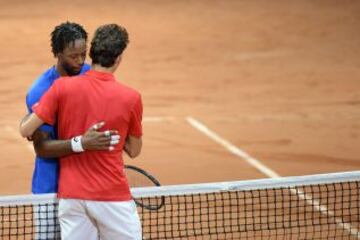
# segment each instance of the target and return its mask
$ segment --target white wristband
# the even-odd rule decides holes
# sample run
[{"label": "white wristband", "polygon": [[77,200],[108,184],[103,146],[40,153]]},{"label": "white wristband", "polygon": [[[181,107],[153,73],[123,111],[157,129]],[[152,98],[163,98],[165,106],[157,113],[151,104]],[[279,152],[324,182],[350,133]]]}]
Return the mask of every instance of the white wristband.
[{"label": "white wristband", "polygon": [[75,137],[74,136],[71,140],[71,144],[72,150],[74,152],[80,153],[78,152],[84,152],[84,150],[82,146],[81,140],[82,136],[80,135]]}]

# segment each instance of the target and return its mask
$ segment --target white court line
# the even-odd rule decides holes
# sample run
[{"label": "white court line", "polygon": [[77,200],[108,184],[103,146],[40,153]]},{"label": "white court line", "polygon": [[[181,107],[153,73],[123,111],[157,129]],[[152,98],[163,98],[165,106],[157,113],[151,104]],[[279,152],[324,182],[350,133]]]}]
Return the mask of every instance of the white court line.
[{"label": "white court line", "polygon": [[260,161],[254,158],[247,153],[241,150],[237,147],[228,141],[220,137],[219,135],[212,131],[203,124],[201,123],[197,120],[192,117],[188,116],[187,118],[186,116],[186,121],[193,127],[203,133],[210,138],[224,147],[229,151],[235,155],[243,159],[251,165],[267,176],[273,178],[280,177],[280,175],[260,162]]},{"label": "white court line", "polygon": [[157,116],[152,116],[148,117],[144,117],[143,119],[143,122],[168,122],[175,121],[176,119],[175,117],[169,116],[165,116],[161,117]]},{"label": "white court line", "polygon": [[[189,116],[185,119],[190,125],[227,149],[231,153],[243,159],[251,165],[267,176],[271,178],[276,178],[281,177],[280,175],[268,167],[263,164],[258,160],[254,158],[244,151],[243,151],[228,141],[220,137],[219,135],[212,131],[202,123],[194,118]],[[332,217],[338,225],[338,226],[347,231],[352,235],[360,239],[360,234],[359,230],[351,226],[351,224],[344,222],[341,218],[335,217],[335,212],[331,211],[325,206],[321,205],[319,201],[315,200],[308,194],[306,194],[300,190],[296,190],[295,188],[291,188],[290,190],[293,194],[298,196],[301,200],[305,200],[307,204],[311,205],[314,209],[318,211],[322,214],[328,217]]]}]

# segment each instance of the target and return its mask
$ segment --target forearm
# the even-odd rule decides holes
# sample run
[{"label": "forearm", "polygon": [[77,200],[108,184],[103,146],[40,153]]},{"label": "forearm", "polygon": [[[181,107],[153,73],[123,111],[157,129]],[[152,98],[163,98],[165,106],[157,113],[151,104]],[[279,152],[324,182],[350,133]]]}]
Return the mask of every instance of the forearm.
[{"label": "forearm", "polygon": [[133,137],[129,135],[125,142],[123,150],[128,154],[129,157],[134,158],[140,155],[140,154],[142,147],[142,139],[140,138]]},{"label": "forearm", "polygon": [[[50,133],[42,131],[38,129],[33,135],[32,138],[34,142],[34,148],[37,155],[44,158],[55,158],[62,157],[79,152],[79,142],[71,139],[65,140],[54,140],[50,138]],[[82,135],[80,145],[80,151],[97,150],[104,150],[111,151],[114,145],[118,144],[120,136],[116,130],[108,130],[104,132],[98,132],[97,130],[102,127],[105,123],[99,123],[89,128],[87,132]]]},{"label": "forearm", "polygon": [[129,157],[131,157],[131,155],[130,146],[128,142],[126,141],[124,145],[123,151],[124,150],[126,152]]},{"label": "forearm", "polygon": [[34,148],[37,156],[39,156],[43,158],[57,158],[66,156],[74,153],[72,150],[71,144],[71,140],[43,140],[45,141],[34,142]]},{"label": "forearm", "polygon": [[36,114],[32,113],[23,118],[20,123],[20,129],[19,129],[22,136],[26,138],[31,137],[38,127],[39,127],[44,123]]}]

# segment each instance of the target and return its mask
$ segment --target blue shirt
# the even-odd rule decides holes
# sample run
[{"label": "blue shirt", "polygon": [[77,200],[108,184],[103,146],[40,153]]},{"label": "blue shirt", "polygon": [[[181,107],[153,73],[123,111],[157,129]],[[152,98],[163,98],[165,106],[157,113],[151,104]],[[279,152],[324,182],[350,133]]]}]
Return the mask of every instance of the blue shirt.
[{"label": "blue shirt", "polygon": [[[36,156],[35,160],[35,164],[32,181],[32,193],[36,194],[47,193],[56,193],[58,188],[59,163],[57,159],[43,158]],[[44,93],[51,87],[55,80],[59,78],[60,76],[55,67],[55,65],[42,74],[33,84],[27,94],[26,99],[26,104],[29,112],[31,113],[32,111],[31,107],[40,100]],[[57,139],[57,131],[55,126],[45,124],[40,127],[41,131],[49,133],[51,139]],[[84,73],[90,69],[90,65],[86,64],[85,63],[81,70],[80,74]]]}]

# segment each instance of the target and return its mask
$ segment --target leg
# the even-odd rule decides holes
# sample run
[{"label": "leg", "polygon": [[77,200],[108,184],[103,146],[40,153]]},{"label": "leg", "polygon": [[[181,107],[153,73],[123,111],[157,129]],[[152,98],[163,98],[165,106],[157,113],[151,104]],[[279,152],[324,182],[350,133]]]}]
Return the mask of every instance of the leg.
[{"label": "leg", "polygon": [[101,240],[112,240],[116,239],[127,240],[141,240],[142,238],[141,224],[139,216],[137,212],[136,206],[134,201],[110,202],[90,201],[86,201],[88,208],[89,214],[94,218],[95,218],[98,224],[98,227]]},{"label": "leg", "polygon": [[87,214],[85,208],[84,201],[80,200],[70,199],[59,199],[59,219],[61,230],[61,239],[64,240],[85,239],[88,240],[98,240],[98,232],[95,223]]}]

